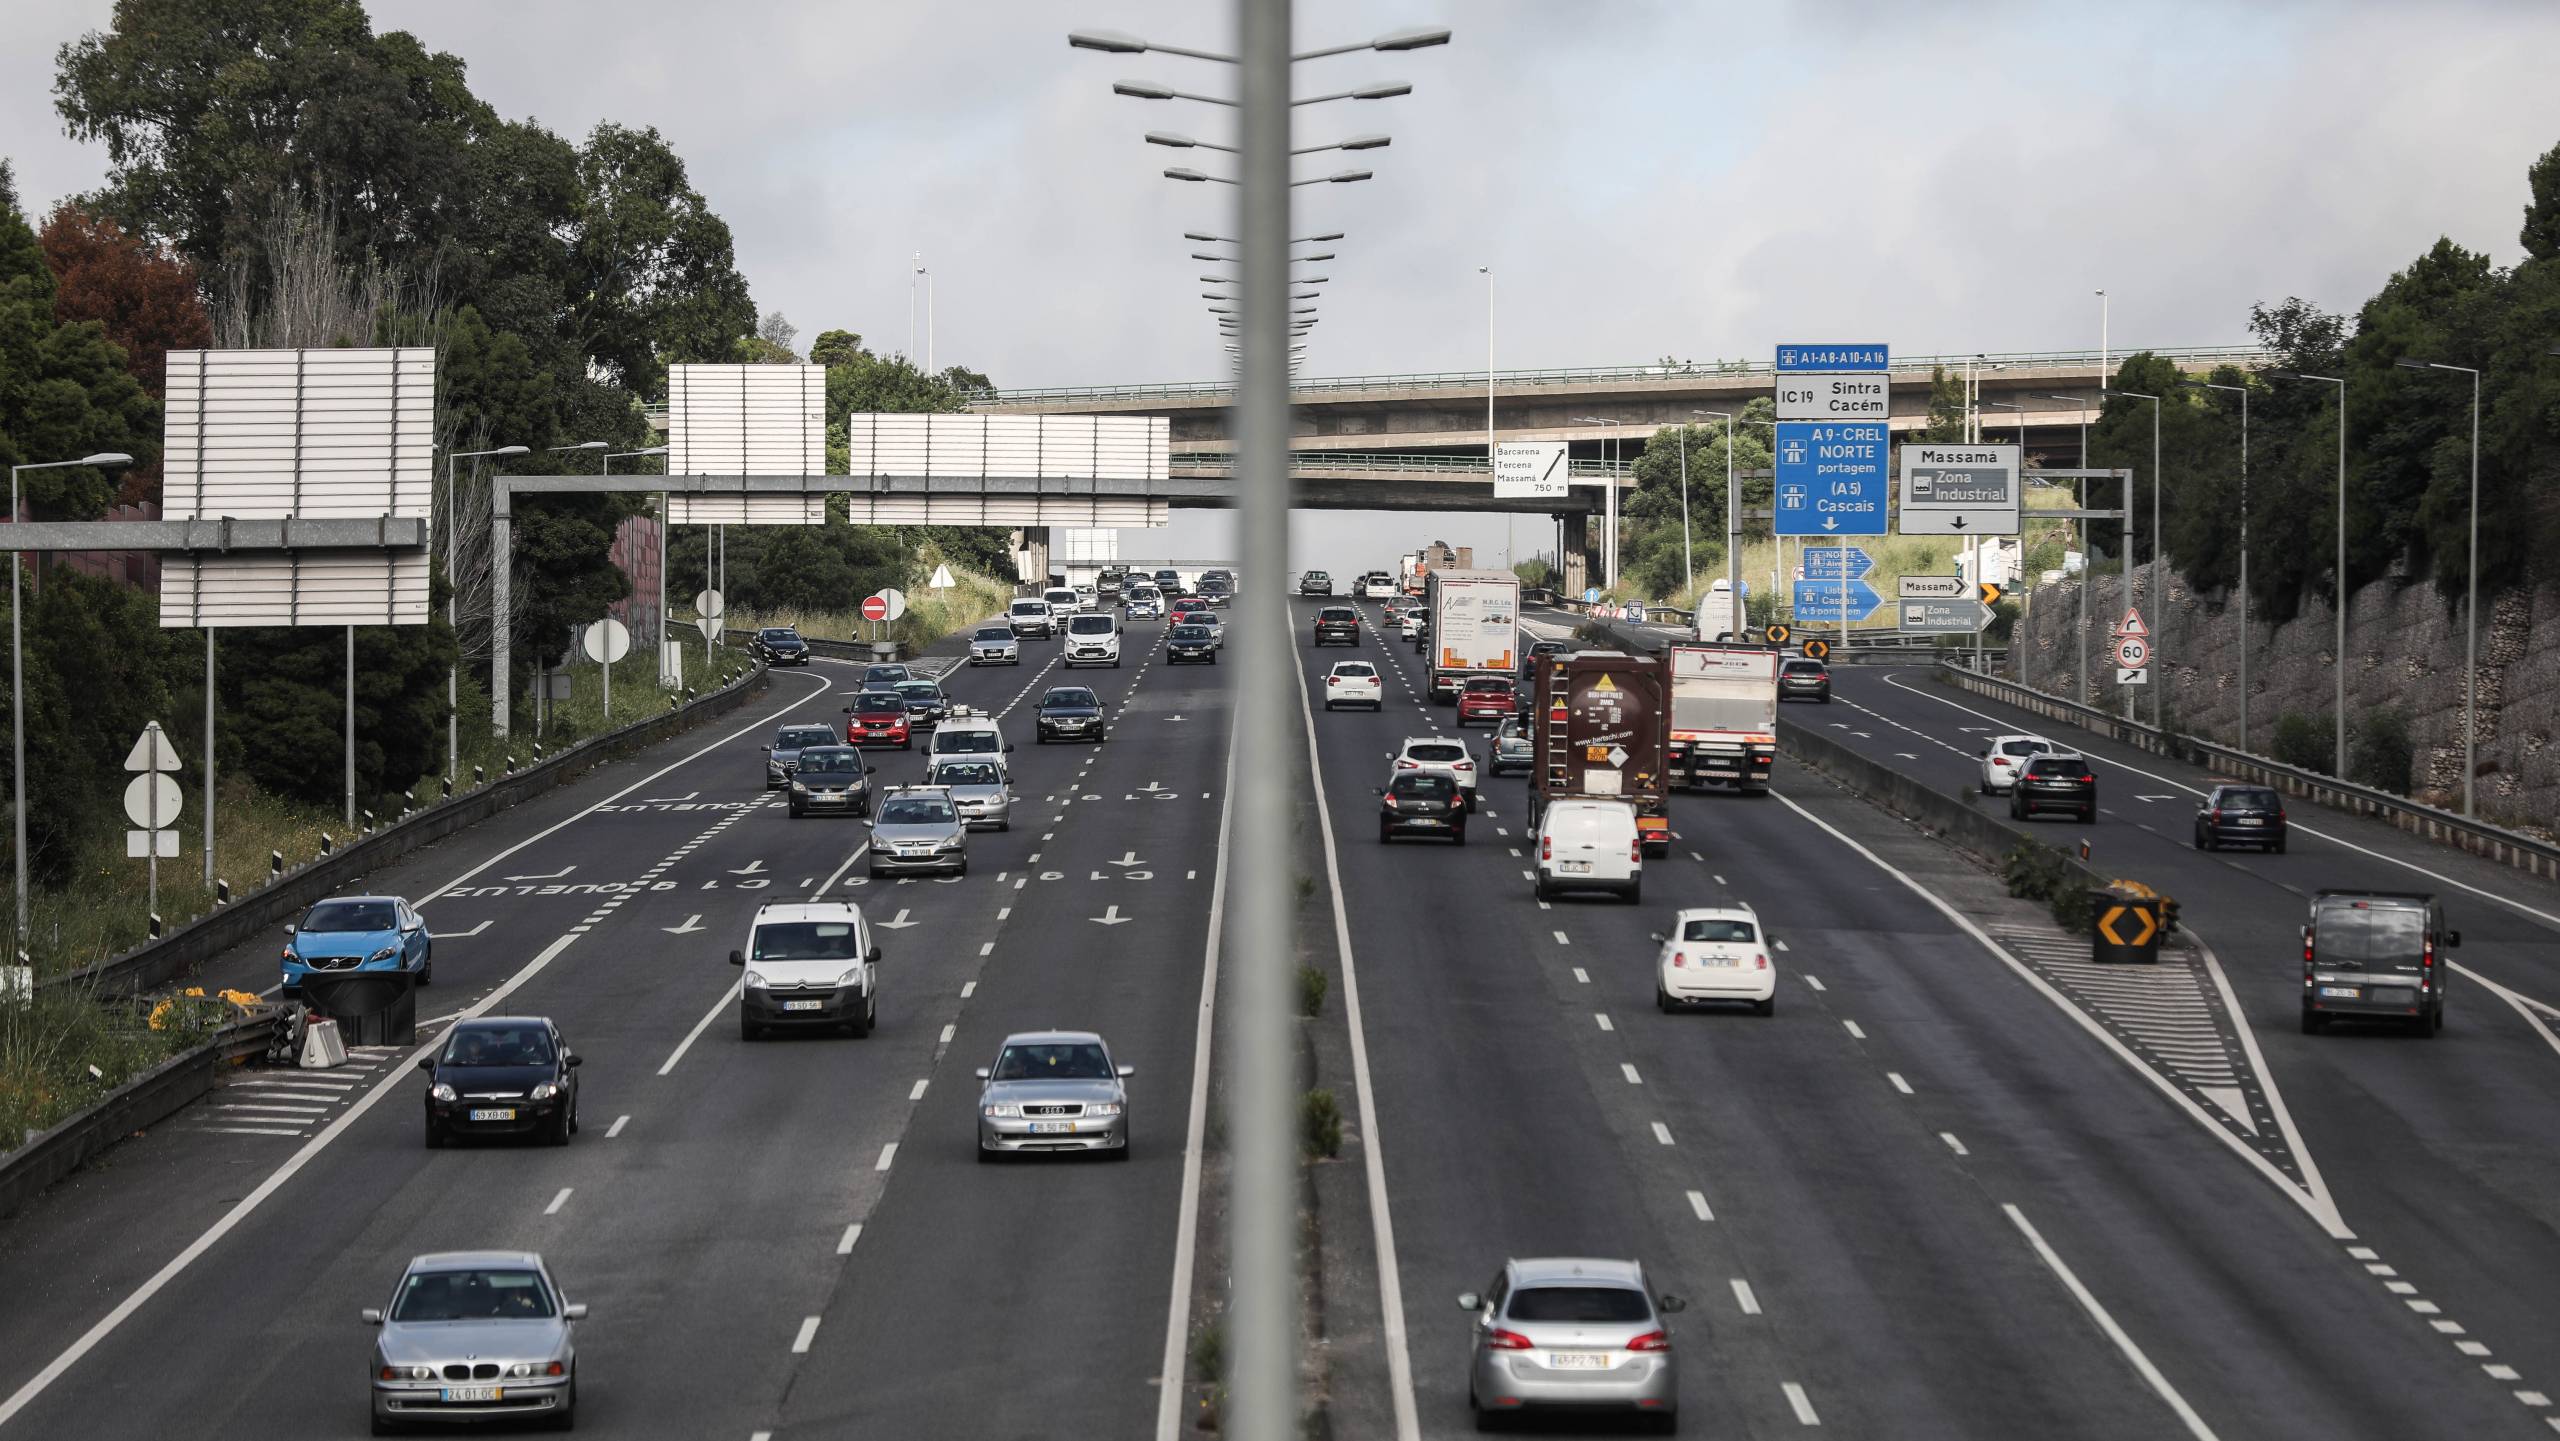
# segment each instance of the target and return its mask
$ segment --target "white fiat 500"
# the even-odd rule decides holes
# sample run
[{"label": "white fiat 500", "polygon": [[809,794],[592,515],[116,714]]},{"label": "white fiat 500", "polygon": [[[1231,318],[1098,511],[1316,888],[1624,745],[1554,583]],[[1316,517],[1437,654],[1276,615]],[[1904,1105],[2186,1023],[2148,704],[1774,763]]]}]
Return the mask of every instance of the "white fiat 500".
[{"label": "white fiat 500", "polygon": [[1774,1013],[1776,978],[1772,944],[1750,906],[1688,908],[1677,912],[1673,930],[1653,936],[1662,945],[1657,960],[1657,1005],[1666,1012],[1708,1003],[1747,1003],[1763,1017]]}]

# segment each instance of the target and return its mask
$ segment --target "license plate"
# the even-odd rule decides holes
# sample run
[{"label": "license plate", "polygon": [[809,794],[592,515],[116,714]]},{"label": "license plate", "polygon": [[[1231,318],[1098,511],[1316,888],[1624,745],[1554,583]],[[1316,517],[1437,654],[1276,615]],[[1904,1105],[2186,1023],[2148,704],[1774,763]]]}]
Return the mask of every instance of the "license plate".
[{"label": "license plate", "polygon": [[1033,1134],[1072,1134],[1075,1129],[1075,1123],[1070,1121],[1031,1122],[1029,1128]]},{"label": "license plate", "polygon": [[1736,958],[1727,956],[1707,956],[1701,958],[1700,963],[1701,967],[1729,968],[1737,964]]},{"label": "license plate", "polygon": [[2352,999],[2357,997],[2359,993],[2356,987],[2320,987],[2320,993],[2323,997]]},{"label": "license plate", "polygon": [[516,1118],[516,1111],[511,1108],[496,1108],[492,1109],[475,1109],[469,1112],[469,1119],[474,1122],[488,1122],[511,1121]]},{"label": "license plate", "polygon": [[2241,826],[2254,827],[2264,825],[2264,820],[2256,818],[2240,818],[2236,823]]},{"label": "license plate", "polygon": [[1610,1360],[1605,1354],[1590,1352],[1557,1352],[1550,1355],[1550,1366],[1554,1369],[1607,1369]]},{"label": "license plate", "polygon": [[803,1000],[790,1000],[783,1003],[783,1009],[787,1012],[814,1011],[823,1009],[824,1001],[816,999],[805,999]]},{"label": "license plate", "polygon": [[442,1387],[442,1399],[449,1403],[494,1402],[502,1400],[504,1388],[497,1386]]},{"label": "license plate", "polygon": [[1408,820],[1409,824],[1426,827],[1435,827],[1445,824],[1441,819],[1426,817],[1415,817]]},{"label": "license plate", "polygon": [[1559,863],[1560,872],[1571,874],[1586,874],[1590,872],[1591,867],[1589,862],[1579,861],[1567,861]]}]

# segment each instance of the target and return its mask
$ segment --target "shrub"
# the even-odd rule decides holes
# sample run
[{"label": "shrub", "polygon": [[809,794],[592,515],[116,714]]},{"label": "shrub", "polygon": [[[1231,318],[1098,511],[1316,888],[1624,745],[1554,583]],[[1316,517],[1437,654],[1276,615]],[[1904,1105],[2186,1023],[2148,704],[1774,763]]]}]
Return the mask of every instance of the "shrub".
[{"label": "shrub", "polygon": [[2351,733],[2348,761],[2348,778],[2360,784],[2397,794],[2408,792],[2415,752],[2407,714],[2393,707],[2369,711]]},{"label": "shrub", "polygon": [[2035,841],[2021,841],[2003,858],[2002,877],[2011,896],[2045,902],[2056,923],[2074,935],[2089,931],[2091,909],[2086,890],[2086,876],[2062,853]]},{"label": "shrub", "polygon": [[2280,763],[2297,768],[2326,774],[2331,770],[2333,761],[2333,732],[2331,718],[2326,714],[2306,715],[2288,711],[2278,717],[2273,734],[2272,757]]},{"label": "shrub", "polygon": [[1301,965],[1298,969],[1298,1015],[1311,1019],[1321,1014],[1329,986],[1329,979],[1323,971],[1311,966]]},{"label": "shrub", "polygon": [[1333,1093],[1322,1088],[1304,1092],[1301,1099],[1300,1120],[1302,1151],[1308,1159],[1337,1157],[1340,1153],[1342,1133],[1341,1114]]}]

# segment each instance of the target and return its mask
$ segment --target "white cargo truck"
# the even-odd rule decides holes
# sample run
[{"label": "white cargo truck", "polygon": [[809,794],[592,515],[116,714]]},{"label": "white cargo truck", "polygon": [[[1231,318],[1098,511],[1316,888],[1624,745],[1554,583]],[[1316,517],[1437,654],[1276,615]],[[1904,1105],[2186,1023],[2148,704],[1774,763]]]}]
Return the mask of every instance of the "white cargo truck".
[{"label": "white cargo truck", "polygon": [[1745,608],[1736,604],[1728,580],[1716,580],[1697,600],[1692,638],[1704,644],[1741,640],[1747,632]]},{"label": "white cargo truck", "polygon": [[1765,793],[1776,748],[1779,654],[1774,647],[1707,643],[1670,646],[1672,697],[1667,772],[1673,786],[1693,789],[1720,782],[1748,793]]},{"label": "white cargo truck", "polygon": [[1519,587],[1517,577],[1509,571],[1477,570],[1434,570],[1425,575],[1425,593],[1432,696],[1435,701],[1451,702],[1468,677],[1483,674],[1515,676],[1520,658],[1518,619]]}]

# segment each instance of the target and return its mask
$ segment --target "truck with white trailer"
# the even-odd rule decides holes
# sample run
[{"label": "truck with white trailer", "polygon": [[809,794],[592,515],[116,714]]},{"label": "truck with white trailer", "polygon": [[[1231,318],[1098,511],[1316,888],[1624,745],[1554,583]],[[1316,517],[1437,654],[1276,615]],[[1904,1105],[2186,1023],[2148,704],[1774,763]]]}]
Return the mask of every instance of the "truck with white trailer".
[{"label": "truck with white trailer", "polygon": [[1725,643],[1676,643],[1668,648],[1671,696],[1667,768],[1672,784],[1690,790],[1725,783],[1747,793],[1766,793],[1775,754],[1780,654],[1775,647]]},{"label": "truck with white trailer", "polygon": [[1514,676],[1518,669],[1521,649],[1518,629],[1519,581],[1510,571],[1452,569],[1429,571],[1424,584],[1431,696],[1436,702],[1451,703],[1469,677],[1479,675]]}]

